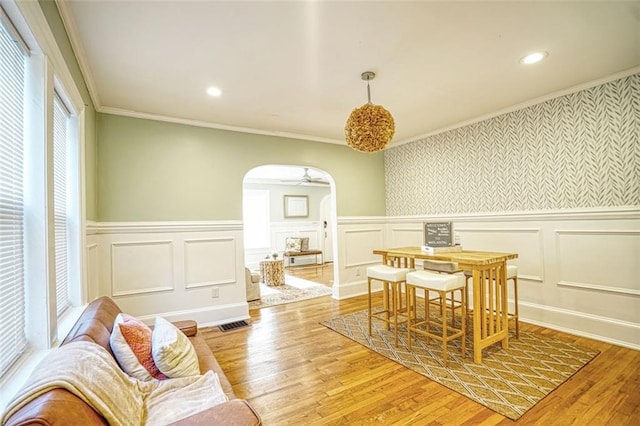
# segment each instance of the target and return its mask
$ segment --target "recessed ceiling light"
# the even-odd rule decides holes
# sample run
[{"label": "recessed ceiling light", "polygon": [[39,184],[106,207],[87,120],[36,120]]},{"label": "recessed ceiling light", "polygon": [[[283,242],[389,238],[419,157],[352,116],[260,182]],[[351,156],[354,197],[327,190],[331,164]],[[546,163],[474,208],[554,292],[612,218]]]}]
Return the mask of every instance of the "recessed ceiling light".
[{"label": "recessed ceiling light", "polygon": [[213,96],[220,96],[222,92],[221,91],[219,88],[215,87],[209,87],[206,92],[208,95]]},{"label": "recessed ceiling light", "polygon": [[528,65],[533,64],[539,62],[545,58],[548,54],[545,50],[541,52],[535,52],[527,55],[522,58],[521,57],[520,63]]}]

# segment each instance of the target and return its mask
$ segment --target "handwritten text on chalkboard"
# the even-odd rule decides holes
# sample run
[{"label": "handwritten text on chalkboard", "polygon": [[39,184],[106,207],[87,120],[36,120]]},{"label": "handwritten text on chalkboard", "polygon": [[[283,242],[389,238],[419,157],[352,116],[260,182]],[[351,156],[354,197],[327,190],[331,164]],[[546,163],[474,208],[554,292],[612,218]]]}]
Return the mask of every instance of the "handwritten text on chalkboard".
[{"label": "handwritten text on chalkboard", "polygon": [[424,224],[424,239],[425,245],[432,247],[446,247],[453,246],[452,222],[433,222]]}]

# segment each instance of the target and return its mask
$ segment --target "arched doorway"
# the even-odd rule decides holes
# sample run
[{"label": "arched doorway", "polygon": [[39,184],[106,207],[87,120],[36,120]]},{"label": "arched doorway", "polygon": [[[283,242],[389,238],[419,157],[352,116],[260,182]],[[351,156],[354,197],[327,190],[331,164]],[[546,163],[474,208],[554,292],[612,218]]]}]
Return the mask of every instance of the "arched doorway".
[{"label": "arched doorway", "polygon": [[[285,241],[287,237],[306,237],[309,241],[309,249],[321,250],[323,254],[321,258],[322,263],[331,262],[325,267],[312,269],[323,273],[315,281],[331,287],[337,274],[337,267],[334,263],[336,226],[335,181],[327,172],[314,167],[291,165],[263,165],[248,171],[243,180],[243,207],[245,252],[245,265],[251,269],[258,270],[260,261],[276,252],[280,259],[285,249]],[[298,199],[308,199],[308,208],[304,215],[299,212],[292,216],[286,214],[285,199],[292,196]],[[287,266],[308,266],[311,271],[317,258],[305,256],[293,259],[295,264]],[[303,268],[290,269],[291,274],[300,272]],[[314,281],[314,275],[306,275],[305,280]]]}]

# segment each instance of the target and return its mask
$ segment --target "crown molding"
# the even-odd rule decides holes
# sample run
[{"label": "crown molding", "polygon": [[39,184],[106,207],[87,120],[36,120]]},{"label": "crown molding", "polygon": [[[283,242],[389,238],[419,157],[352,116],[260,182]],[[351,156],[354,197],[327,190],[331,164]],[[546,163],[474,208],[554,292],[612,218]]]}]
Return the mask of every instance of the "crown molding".
[{"label": "crown molding", "polygon": [[99,95],[96,87],[83,45],[80,41],[79,31],[73,17],[67,1],[55,0],[56,4],[72,48],[91,99],[95,109],[98,110],[101,106]]},{"label": "crown molding", "polygon": [[502,115],[529,107],[560,97],[568,95],[584,90],[611,82],[640,72],[640,66],[638,66],[598,79],[577,85],[520,103],[489,113],[442,128],[420,135],[399,141],[392,144],[389,148],[391,148],[409,143],[418,141],[443,133],[493,118]]}]

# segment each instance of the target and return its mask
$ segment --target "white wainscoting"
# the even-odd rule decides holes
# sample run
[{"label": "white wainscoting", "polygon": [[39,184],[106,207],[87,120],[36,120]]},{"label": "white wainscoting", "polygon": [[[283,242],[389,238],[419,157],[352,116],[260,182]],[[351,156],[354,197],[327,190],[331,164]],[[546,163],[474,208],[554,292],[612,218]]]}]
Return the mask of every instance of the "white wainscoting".
[{"label": "white wainscoting", "polygon": [[[242,224],[239,220],[218,222],[88,223],[86,243],[87,293],[89,301],[104,294],[114,299],[124,312],[149,320],[160,314],[170,320],[194,319],[201,325],[213,325],[249,318],[246,300]],[[218,292],[218,297],[213,297],[214,289]]]},{"label": "white wainscoting", "polygon": [[[372,253],[375,248],[415,246],[422,244],[422,224],[426,221],[452,221],[465,249],[517,252],[519,256],[513,263],[519,267],[520,314],[523,321],[640,349],[640,207],[603,209],[427,217],[338,217],[333,297],[339,300],[367,293],[366,267],[380,263],[380,257]],[[125,312],[151,319],[158,314],[173,320],[192,318],[203,324],[216,324],[248,318],[244,278],[244,248],[241,221],[219,222],[121,223],[88,223],[85,241],[87,292],[90,299],[103,295],[112,296]],[[288,236],[310,236],[310,249],[317,245],[321,231],[319,222],[292,222],[274,225],[274,241],[283,241]],[[212,288],[218,288],[219,298],[212,298]]]},{"label": "white wainscoting", "polygon": [[378,264],[382,261],[379,256],[373,254],[373,249],[386,247],[388,239],[385,235],[387,227],[387,222],[385,217],[373,218],[350,218],[338,217],[337,236],[338,256],[334,256],[334,267],[338,271],[334,273],[334,277],[333,297],[339,299],[349,298],[367,293],[367,283],[366,270],[368,266]]},{"label": "white wainscoting", "polygon": [[640,207],[474,215],[463,215],[430,217],[338,218],[338,276],[334,290],[334,297],[340,299],[366,294],[366,266],[380,263],[380,257],[371,254],[375,248],[417,246],[422,243],[422,224],[426,221],[452,221],[464,249],[510,252],[517,252],[520,256],[509,263],[519,266],[519,302],[522,321],[589,337],[640,350]]},{"label": "white wainscoting", "polygon": [[[259,262],[269,255],[273,252],[277,252],[281,259],[286,246],[285,242],[287,237],[305,237],[309,238],[309,249],[320,249],[321,225],[319,221],[286,221],[284,222],[271,222],[270,227],[271,235],[271,247],[248,249],[245,252],[245,261],[248,268],[257,270],[259,267]],[[310,264],[316,261],[315,257],[309,257],[296,259],[296,264]]]}]

